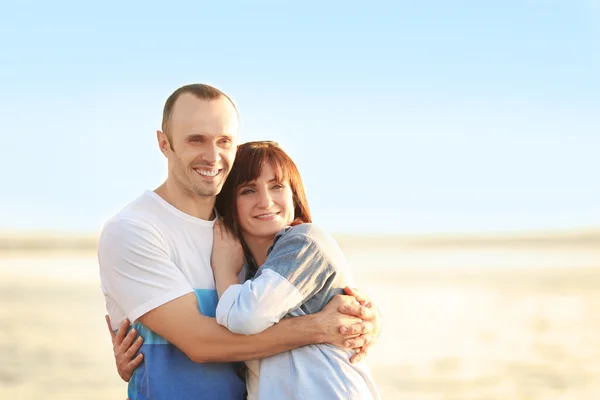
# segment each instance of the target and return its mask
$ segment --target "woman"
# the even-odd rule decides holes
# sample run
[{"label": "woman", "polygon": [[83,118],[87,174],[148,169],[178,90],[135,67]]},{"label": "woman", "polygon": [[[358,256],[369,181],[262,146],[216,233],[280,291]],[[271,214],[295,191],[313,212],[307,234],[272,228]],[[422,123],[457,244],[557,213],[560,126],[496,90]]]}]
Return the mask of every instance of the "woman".
[{"label": "woman", "polygon": [[[221,192],[218,196],[216,206],[223,222],[215,224],[212,263],[219,299],[216,318],[219,323],[234,332],[242,334],[253,334],[263,331],[283,318],[311,314],[321,310],[328,301],[350,283],[345,259],[339,247],[332,237],[313,225],[302,182],[296,166],[287,154],[274,142],[248,142],[238,147],[235,163]],[[327,344],[319,344],[300,348],[260,360],[247,361],[248,369],[246,376],[249,399],[378,399],[379,395],[366,364],[349,362],[354,350],[340,348]],[[128,380],[132,370],[141,362],[141,353],[131,360],[142,342],[133,342],[135,335],[127,334],[124,325],[117,334],[124,345],[114,352],[117,359],[124,353],[130,361],[124,371],[118,370],[124,380]],[[244,264],[249,280],[240,286],[238,275]]]},{"label": "woman", "polygon": [[[347,265],[341,250],[333,238],[312,224],[310,213],[299,172],[290,157],[274,142],[250,142],[239,146],[233,168],[217,201],[217,208],[223,216],[223,222],[215,225],[212,266],[220,299],[217,308],[216,321],[235,333],[249,335],[261,332],[284,318],[310,314],[320,311],[333,296],[343,291],[343,287],[349,284]],[[327,344],[318,344],[299,348],[259,360],[247,362],[249,370],[247,377],[248,398],[273,399],[379,399],[378,391],[365,363],[353,364],[349,362],[350,351]],[[238,278],[245,257],[251,279],[240,286]]]}]

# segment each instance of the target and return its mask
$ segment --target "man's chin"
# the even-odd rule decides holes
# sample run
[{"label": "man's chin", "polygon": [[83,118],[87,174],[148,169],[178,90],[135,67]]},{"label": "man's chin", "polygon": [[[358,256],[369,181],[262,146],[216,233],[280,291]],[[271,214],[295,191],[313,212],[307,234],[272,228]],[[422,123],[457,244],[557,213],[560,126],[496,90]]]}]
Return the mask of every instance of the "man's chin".
[{"label": "man's chin", "polygon": [[219,191],[215,189],[211,190],[203,189],[199,189],[201,190],[196,190],[195,192],[198,196],[207,197],[213,197],[217,195]]},{"label": "man's chin", "polygon": [[215,196],[220,192],[222,188],[222,184],[220,183],[217,185],[204,185],[201,187],[196,187],[195,189],[196,195],[208,197]]}]

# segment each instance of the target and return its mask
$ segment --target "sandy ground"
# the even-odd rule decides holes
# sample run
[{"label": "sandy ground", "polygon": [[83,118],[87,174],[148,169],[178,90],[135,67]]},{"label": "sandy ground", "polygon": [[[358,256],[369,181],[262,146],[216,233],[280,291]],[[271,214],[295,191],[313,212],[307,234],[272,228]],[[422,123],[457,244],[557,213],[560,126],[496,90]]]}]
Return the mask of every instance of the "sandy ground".
[{"label": "sandy ground", "polygon": [[[446,249],[433,255],[424,248],[404,255],[349,251],[349,257],[355,265],[357,282],[382,307],[385,317],[384,332],[368,359],[384,399],[445,400],[495,399],[536,400],[600,400],[600,253],[587,248],[582,252],[571,249],[565,254],[554,249],[533,249],[453,252]],[[126,388],[114,371],[110,341],[104,323],[104,302],[98,286],[95,259],[91,256],[30,257],[13,255],[0,257],[0,399],[94,400],[125,399]]]}]

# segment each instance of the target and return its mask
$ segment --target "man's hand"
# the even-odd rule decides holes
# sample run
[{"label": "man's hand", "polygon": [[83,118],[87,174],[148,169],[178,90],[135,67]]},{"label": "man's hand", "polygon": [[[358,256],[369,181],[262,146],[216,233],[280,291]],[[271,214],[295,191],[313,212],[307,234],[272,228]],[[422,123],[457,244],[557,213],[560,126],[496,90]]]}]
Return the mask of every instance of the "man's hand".
[{"label": "man's hand", "polygon": [[359,324],[340,326],[340,333],[348,335],[359,335],[355,337],[346,339],[344,343],[344,347],[349,348],[358,349],[356,354],[351,358],[351,362],[355,363],[360,361],[366,357],[369,350],[378,338],[381,332],[382,322],[382,316],[378,309],[369,299],[366,295],[356,288],[345,287],[344,290],[347,295],[352,296],[356,300],[353,302],[346,302],[338,307],[339,312],[362,319],[362,323]]},{"label": "man's hand", "polygon": [[116,334],[113,331],[111,327],[109,316],[107,314],[105,318],[111,337],[113,345],[113,350],[119,375],[125,382],[129,382],[135,369],[143,360],[143,354],[141,353],[136,356],[135,355],[142,345],[143,339],[141,336],[136,338],[137,333],[134,327],[127,334],[127,330],[129,327],[129,321],[126,319],[122,322]]},{"label": "man's hand", "polygon": [[318,319],[316,323],[324,329],[321,332],[319,343],[327,343],[349,349],[354,349],[357,353],[349,360],[353,363],[360,361],[366,354],[365,350],[373,339],[373,323],[368,319],[371,319],[371,311],[366,307],[361,305],[356,297],[341,294],[335,296],[324,308],[321,312],[314,314]]}]

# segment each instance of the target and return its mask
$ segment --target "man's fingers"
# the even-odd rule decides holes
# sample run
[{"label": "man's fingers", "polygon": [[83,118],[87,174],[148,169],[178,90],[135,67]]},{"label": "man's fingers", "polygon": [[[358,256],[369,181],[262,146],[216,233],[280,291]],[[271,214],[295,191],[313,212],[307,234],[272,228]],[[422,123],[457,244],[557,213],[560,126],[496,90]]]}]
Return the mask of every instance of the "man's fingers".
[{"label": "man's fingers", "polygon": [[367,351],[369,350],[374,338],[374,336],[372,333],[368,333],[361,336],[361,337],[363,340],[363,348]]},{"label": "man's fingers", "polygon": [[[142,337],[138,337],[127,349],[125,352],[125,357],[126,355],[127,359],[132,359],[138,351],[142,345],[143,341]],[[124,346],[125,344],[125,340],[123,344]]]},{"label": "man's fingers", "polygon": [[116,335],[113,330],[111,326],[110,319],[108,315],[105,315],[105,320],[109,331],[111,336],[111,340],[114,346],[115,341],[115,337]]},{"label": "man's fingers", "polygon": [[350,358],[351,363],[355,363],[361,361],[366,358],[371,347],[373,343],[373,339],[374,339],[373,335],[364,335],[363,339],[367,342],[358,352]]},{"label": "man's fingers", "polygon": [[374,312],[369,308],[358,304],[352,305],[348,304],[344,304],[337,309],[342,313],[354,316],[364,320],[370,320],[374,318]]},{"label": "man's fingers", "polygon": [[363,346],[363,350],[361,350],[361,352],[368,353],[374,343],[375,336],[371,334],[367,335],[365,335],[365,340],[367,343]]},{"label": "man's fingers", "polygon": [[129,326],[129,322],[128,319],[124,319],[121,323],[116,334],[114,344],[120,346],[127,333],[127,330]]},{"label": "man's fingers", "polygon": [[340,327],[340,333],[350,336],[355,335],[364,334],[373,332],[374,328],[373,324],[367,321],[351,325],[345,325]]},{"label": "man's fingers", "polygon": [[353,287],[345,286],[344,291],[347,295],[355,297],[357,301],[361,302],[369,300],[365,293],[356,288],[351,288]]},{"label": "man's fingers", "polygon": [[366,341],[364,336],[359,336],[354,338],[345,340],[342,345],[347,348],[351,348],[356,349],[363,347],[365,345]]},{"label": "man's fingers", "polygon": [[368,351],[366,346],[363,346],[361,349],[350,358],[350,362],[354,364],[355,363],[357,363],[365,359]]},{"label": "man's fingers", "polygon": [[369,344],[371,343],[372,339],[373,338],[371,334],[365,334],[355,337],[356,338],[347,339],[343,342],[343,346],[347,348],[350,348],[355,349],[359,352],[360,348],[366,347],[368,351]]}]

